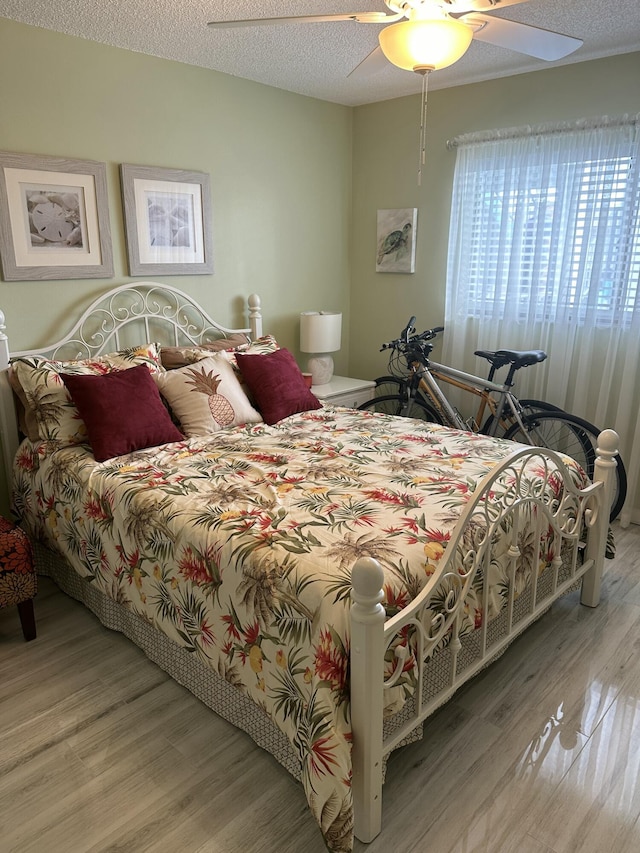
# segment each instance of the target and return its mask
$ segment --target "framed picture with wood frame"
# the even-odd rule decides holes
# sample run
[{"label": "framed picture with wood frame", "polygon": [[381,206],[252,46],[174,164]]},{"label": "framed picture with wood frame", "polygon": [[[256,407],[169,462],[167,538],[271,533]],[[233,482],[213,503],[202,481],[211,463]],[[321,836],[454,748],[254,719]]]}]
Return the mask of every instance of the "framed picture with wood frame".
[{"label": "framed picture with wood frame", "polygon": [[210,180],[208,174],[191,171],[122,164],[120,168],[130,275],[166,275],[207,274],[213,272]]},{"label": "framed picture with wood frame", "polygon": [[6,281],[88,278],[105,278],[113,276],[113,263],[107,195],[106,168],[105,163],[40,155],[0,152],[0,254],[3,276]]}]

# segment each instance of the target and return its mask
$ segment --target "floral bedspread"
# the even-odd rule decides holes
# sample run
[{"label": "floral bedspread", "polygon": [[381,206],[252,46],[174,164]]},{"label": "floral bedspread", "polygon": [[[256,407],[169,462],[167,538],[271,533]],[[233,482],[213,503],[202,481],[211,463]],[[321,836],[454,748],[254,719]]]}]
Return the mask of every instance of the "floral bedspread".
[{"label": "floral bedspread", "polygon": [[[386,607],[392,615],[419,592],[442,555],[456,521],[478,480],[514,447],[511,443],[401,419],[329,407],[287,418],[274,426],[253,424],[136,453],[98,464],[85,447],[70,447],[48,452],[45,443],[23,443],[16,459],[16,508],[32,535],[54,544],[82,576],[195,654],[258,703],[290,740],[299,758],[307,798],[331,851],[352,849],[351,738],[348,692],[350,569],[358,556],[374,556],[384,566]],[[497,572],[495,599],[498,603],[509,579]],[[472,631],[479,611],[471,607],[467,629]]]}]

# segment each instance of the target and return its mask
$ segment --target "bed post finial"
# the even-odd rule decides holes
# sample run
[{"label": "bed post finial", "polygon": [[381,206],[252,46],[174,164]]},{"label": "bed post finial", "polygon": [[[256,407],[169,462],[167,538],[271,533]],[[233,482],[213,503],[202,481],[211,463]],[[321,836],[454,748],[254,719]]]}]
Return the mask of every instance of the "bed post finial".
[{"label": "bed post finial", "polygon": [[258,294],[253,293],[248,297],[249,319],[252,341],[262,336],[262,323],[261,300]]},{"label": "bed post finial", "polygon": [[383,763],[382,740],[383,729],[384,627],[386,614],[382,605],[384,576],[381,565],[373,558],[359,558],[352,569],[351,644],[350,656],[351,686],[351,713],[353,740],[352,760],[353,766],[352,789],[354,809],[354,832],[359,841],[370,842],[381,830],[382,774]]},{"label": "bed post finial", "polygon": [[594,564],[584,576],[582,584],[581,603],[586,606],[595,607],[599,604],[601,584],[607,541],[610,510],[612,500],[616,462],[615,457],[618,453],[619,437],[615,430],[605,429],[598,435],[593,481],[603,483],[604,495],[601,499],[597,515],[588,539],[586,558],[593,559]]}]

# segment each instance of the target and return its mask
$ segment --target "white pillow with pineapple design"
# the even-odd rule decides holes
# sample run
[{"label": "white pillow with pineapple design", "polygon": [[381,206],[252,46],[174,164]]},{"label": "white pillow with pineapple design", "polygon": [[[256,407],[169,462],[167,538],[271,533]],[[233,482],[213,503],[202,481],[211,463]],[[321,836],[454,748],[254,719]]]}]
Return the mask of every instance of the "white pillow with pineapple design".
[{"label": "white pillow with pineapple design", "polygon": [[179,421],[183,431],[189,437],[206,435],[232,425],[261,422],[262,416],[251,404],[240,384],[231,364],[219,353],[187,366],[154,376],[160,391]]}]

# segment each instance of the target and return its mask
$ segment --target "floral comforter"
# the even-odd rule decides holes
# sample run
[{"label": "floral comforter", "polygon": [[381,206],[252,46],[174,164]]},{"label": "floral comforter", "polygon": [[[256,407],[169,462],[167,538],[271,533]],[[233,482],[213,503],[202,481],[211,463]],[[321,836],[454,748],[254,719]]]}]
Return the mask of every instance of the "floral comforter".
[{"label": "floral comforter", "polygon": [[[507,442],[402,419],[329,407],[287,418],[276,425],[253,424],[136,453],[98,464],[85,447],[70,447],[48,452],[45,443],[23,443],[16,459],[16,507],[30,533],[55,545],[82,576],[194,653],[260,705],[290,740],[299,758],[307,798],[331,851],[352,849],[351,740],[348,685],[350,569],[358,556],[374,556],[384,566],[386,607],[392,615],[419,592],[442,555],[458,517],[479,479],[514,447]],[[499,602],[509,580],[497,572],[495,600]],[[472,630],[480,612],[471,605],[466,630]]]}]

